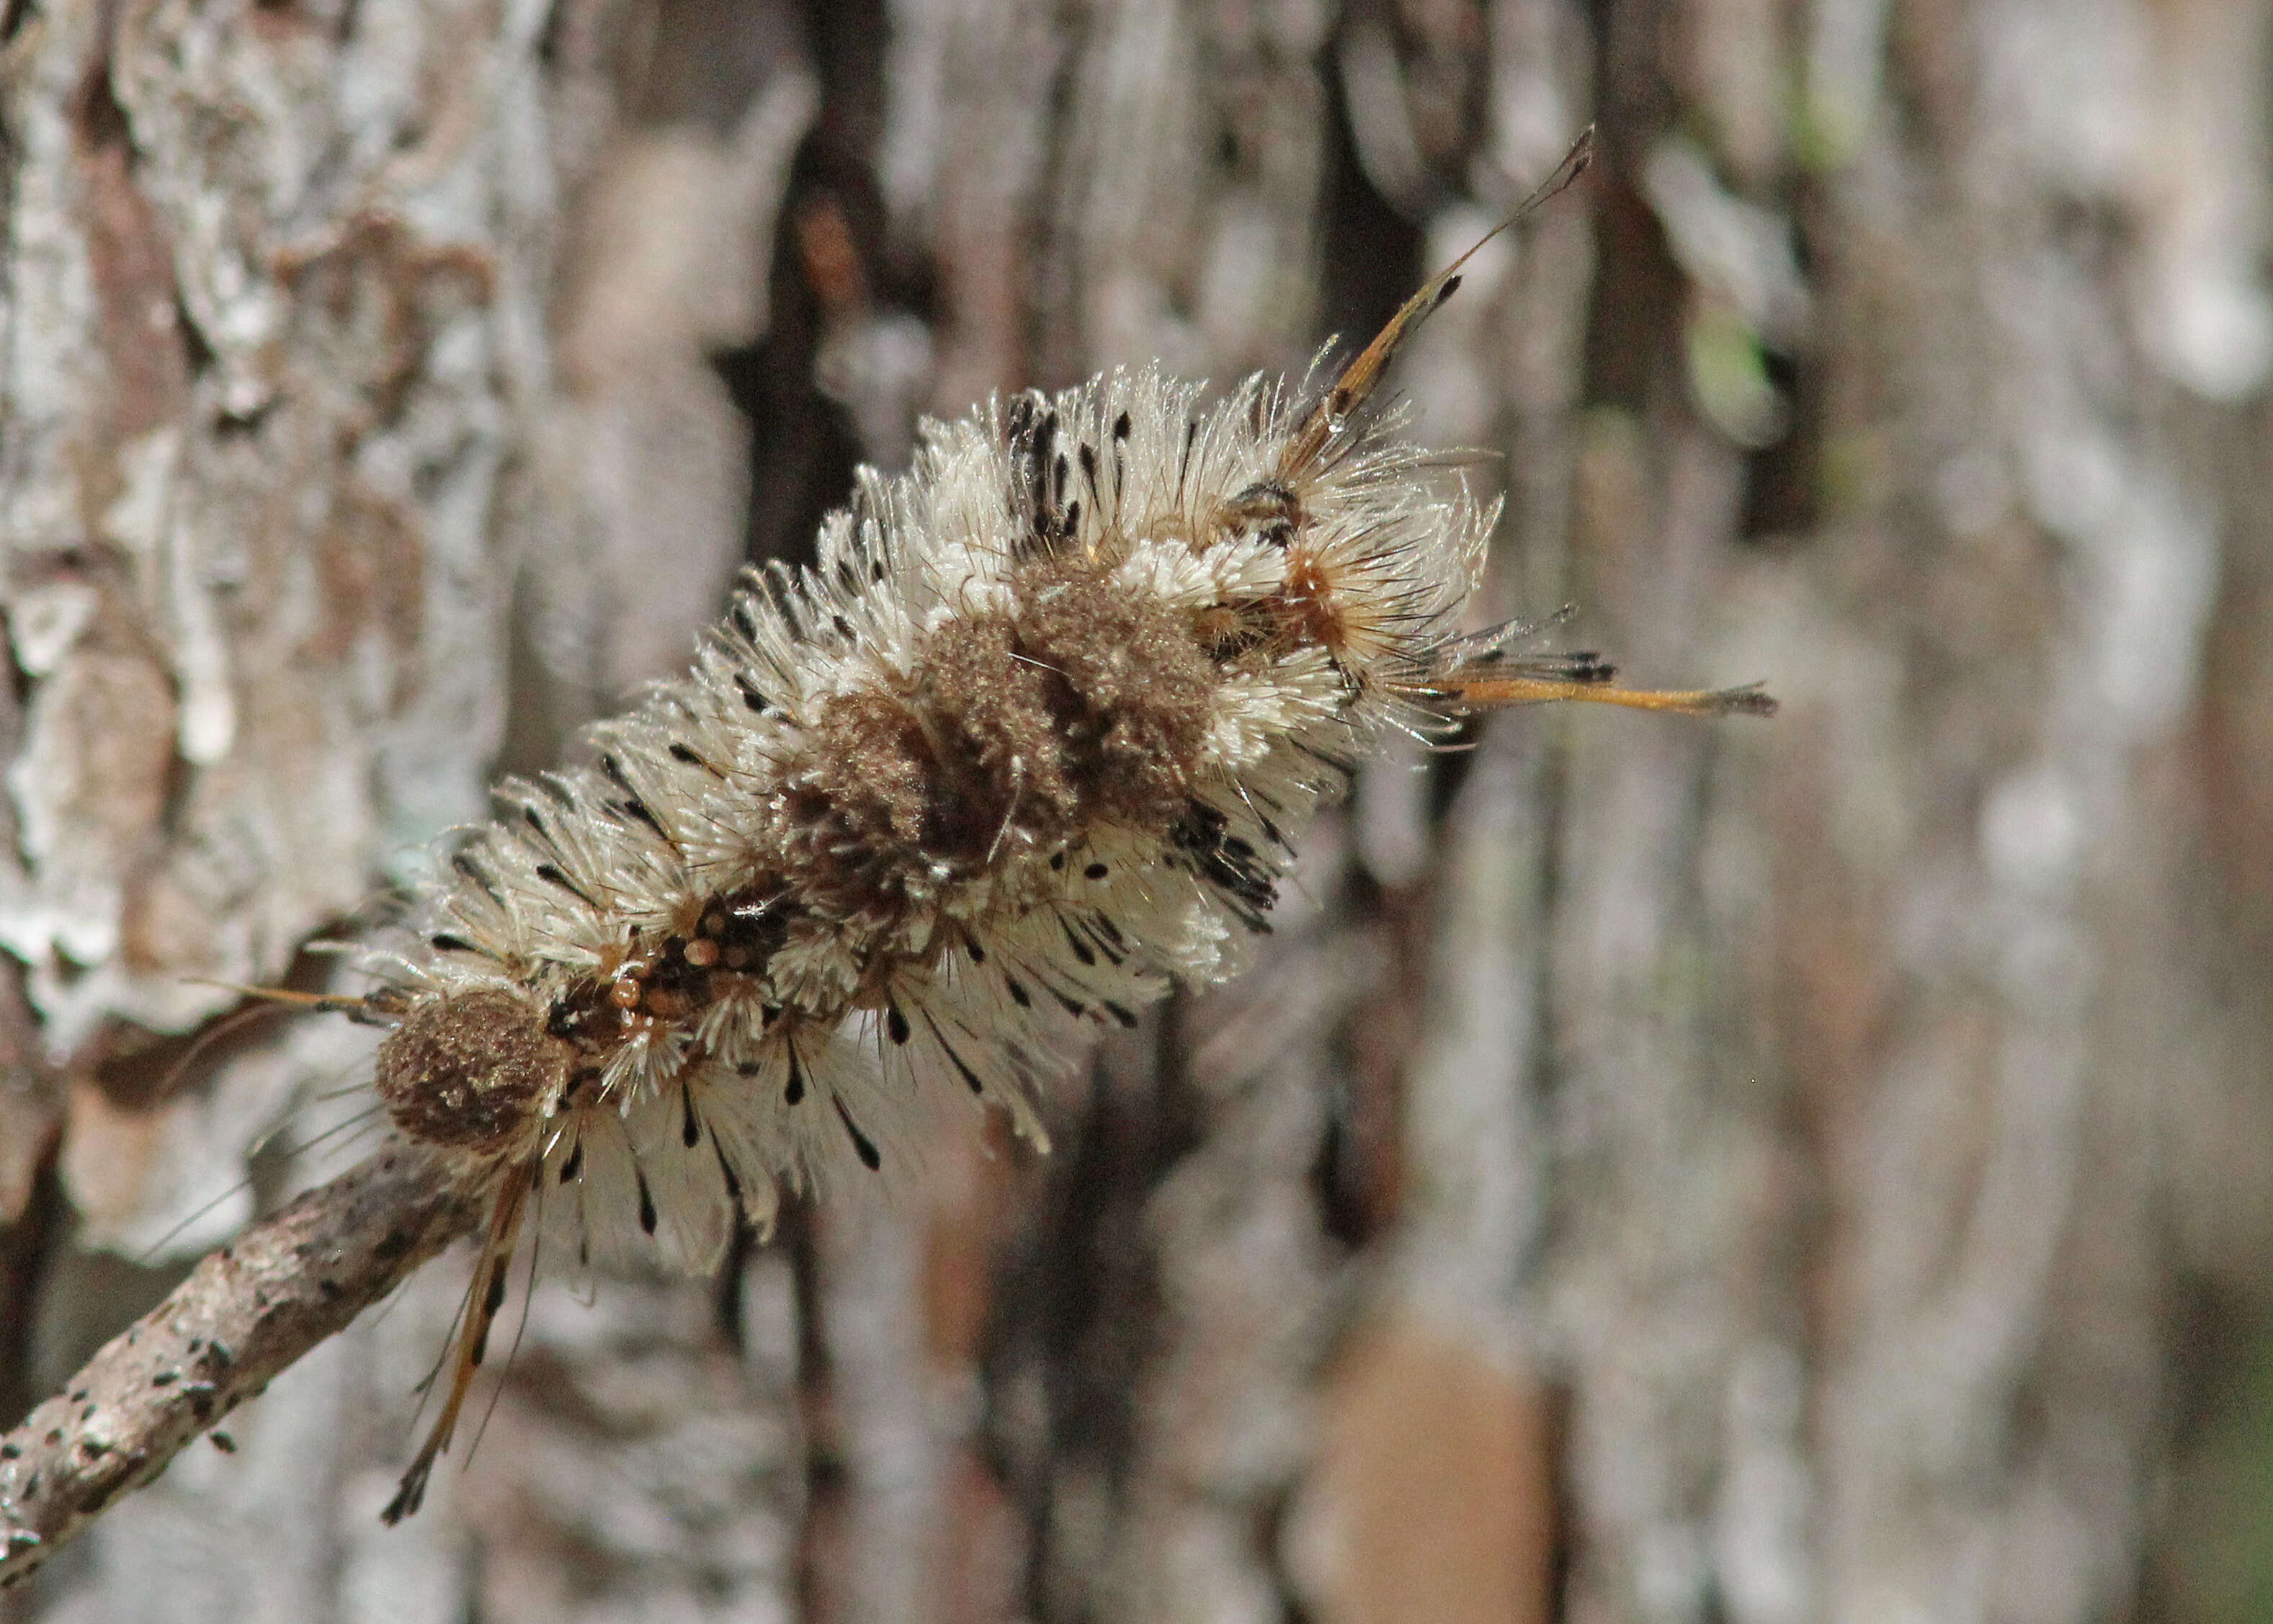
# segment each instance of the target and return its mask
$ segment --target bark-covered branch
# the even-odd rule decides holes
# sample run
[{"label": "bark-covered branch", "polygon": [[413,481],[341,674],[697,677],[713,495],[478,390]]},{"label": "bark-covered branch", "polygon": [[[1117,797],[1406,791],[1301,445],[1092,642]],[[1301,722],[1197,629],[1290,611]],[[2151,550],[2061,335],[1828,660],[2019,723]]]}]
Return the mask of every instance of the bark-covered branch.
[{"label": "bark-covered branch", "polygon": [[477,1207],[412,1151],[393,1146],[303,1197],[210,1255],[158,1307],[101,1350],[60,1393],[35,1408],[0,1444],[0,1587],[16,1585],[120,1496],[155,1478],[176,1453],[326,1338],[342,1329],[473,1223]]}]

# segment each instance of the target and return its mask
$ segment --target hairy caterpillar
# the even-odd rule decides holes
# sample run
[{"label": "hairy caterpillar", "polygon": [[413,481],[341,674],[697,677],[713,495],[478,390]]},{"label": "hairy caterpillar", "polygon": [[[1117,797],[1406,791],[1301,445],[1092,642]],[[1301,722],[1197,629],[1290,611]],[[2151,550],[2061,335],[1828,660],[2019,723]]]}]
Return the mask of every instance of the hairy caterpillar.
[{"label": "hairy caterpillar", "polygon": [[[1389,727],[1434,739],[1471,710],[1572,698],[1696,714],[1771,710],[1757,688],[1663,694],[1620,688],[1593,655],[1516,658],[1504,651],[1524,628],[1454,636],[1497,510],[1432,491],[1428,454],[1398,440],[1373,396],[1405,336],[1457,287],[1457,263],[1422,289],[1321,394],[1257,377],[1216,403],[1152,371],[1112,374],[1051,399],[1030,394],[927,431],[911,470],[891,479],[865,470],[851,508],[826,522],[813,568],[754,578],[682,678],[590,735],[596,764],[503,787],[504,816],[457,845],[421,897],[419,941],[370,965],[381,984],[355,1011],[393,1027],[378,1051],[377,1086],[395,1129],[484,1197],[488,1224],[438,1415],[386,1516],[415,1511],[482,1359],[524,1222],[548,1202],[585,1247],[647,1236],[690,1267],[716,1259],[739,1214],[764,1228],[783,1187],[822,1188],[904,1157],[927,1111],[956,1099],[996,1102],[1039,1139],[1033,1099],[1081,1022],[1129,1024],[1176,978],[1201,983],[1232,973],[1242,932],[1263,930],[1299,831]],[[1587,161],[1583,139],[1532,204],[1570,184]]]}]

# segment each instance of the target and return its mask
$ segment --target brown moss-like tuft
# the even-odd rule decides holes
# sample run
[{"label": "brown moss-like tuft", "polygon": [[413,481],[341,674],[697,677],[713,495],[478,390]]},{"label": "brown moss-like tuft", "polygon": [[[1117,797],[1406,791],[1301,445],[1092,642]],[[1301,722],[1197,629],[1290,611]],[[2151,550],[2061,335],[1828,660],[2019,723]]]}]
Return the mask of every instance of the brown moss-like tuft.
[{"label": "brown moss-like tuft", "polygon": [[811,786],[819,795],[809,815],[835,825],[827,831],[832,846],[848,848],[915,847],[921,842],[932,752],[917,714],[898,695],[869,688],[833,698],[822,708],[812,728]]},{"label": "brown moss-like tuft", "polygon": [[1058,677],[1057,733],[1065,742],[1066,770],[1085,815],[1135,828],[1163,831],[1182,810],[1211,718],[1217,670],[1198,644],[1190,620],[1149,593],[1135,592],[1078,564],[1039,568],[1023,593],[1017,631],[1023,651]]},{"label": "brown moss-like tuft", "polygon": [[949,622],[934,640],[925,670],[924,691],[948,741],[948,773],[935,788],[932,816],[943,833],[952,832],[983,853],[1009,814],[1046,843],[1066,834],[1079,809],[1054,715],[1058,674],[1017,655],[1018,627],[1013,620],[991,617]]},{"label": "brown moss-like tuft", "polygon": [[966,871],[986,860],[1008,822],[1014,821],[1044,840],[1061,837],[1069,826],[1076,805],[1053,737],[1048,673],[1015,659],[1010,623],[984,617],[946,624],[927,648],[919,685],[911,688],[868,688],[838,695],[823,706],[812,728],[812,749],[791,812],[805,831],[799,845],[814,865],[800,883],[848,917],[893,905],[908,864]]},{"label": "brown moss-like tuft", "polygon": [[547,1034],[545,1011],[519,994],[500,989],[484,988],[427,1000],[416,1006],[379,1046],[376,1085],[397,1127],[415,1141],[485,1157],[508,1154],[525,1143],[529,1131],[565,1084],[571,1056],[570,1046]]},{"label": "brown moss-like tuft", "polygon": [[962,616],[942,623],[925,648],[915,685],[859,689],[831,698],[815,717],[799,789],[789,802],[809,868],[799,883],[844,917],[887,914],[897,905],[910,862],[966,871],[985,861],[1013,824],[1042,848],[1077,837],[1094,820],[1163,833],[1182,812],[1211,716],[1217,671],[1189,617],[1078,560],[1042,559],[1017,573],[1011,613]]}]

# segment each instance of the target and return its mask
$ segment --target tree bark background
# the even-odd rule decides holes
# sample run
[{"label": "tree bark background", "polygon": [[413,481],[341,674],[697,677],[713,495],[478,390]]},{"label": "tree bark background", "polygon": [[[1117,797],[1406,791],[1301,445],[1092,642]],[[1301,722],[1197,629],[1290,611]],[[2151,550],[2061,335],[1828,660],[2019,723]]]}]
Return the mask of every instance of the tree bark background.
[{"label": "tree bark background", "polygon": [[1302,368],[1325,334],[1364,335],[1598,120],[1604,154],[1586,186],[1479,258],[1399,378],[1429,440],[1498,453],[1470,475],[1509,498],[1488,598],[1501,614],[1583,605],[1577,633],[1647,681],[1769,680],[1786,711],[1766,727],[1542,712],[1499,719],[1468,754],[1387,763],[1321,829],[1254,974],[1114,1040],[1054,1109],[1057,1153],[949,1143],[897,1199],[802,1214],[711,1282],[611,1279],[589,1305],[541,1286],[479,1448],[402,1530],[376,1524],[461,1280],[445,1262],[284,1380],[3,1605],[7,1620],[431,1619],[1954,1620],[2257,1618],[2273,1598],[2273,1318],[2265,1244],[2273,1236],[2273,501],[2268,501],[2269,10],[2263,0],[14,0],[0,9],[0,581],[15,680],[1,690],[0,1410],[19,1414],[253,1209],[341,1165],[363,1038],[333,1021],[242,1026],[180,1063],[236,999],[213,981],[324,983],[320,941],[350,933],[495,771],[558,760],[579,724],[679,663],[743,558],[796,557],[859,461],[904,462],[918,414],[1154,358],[1195,377]]}]

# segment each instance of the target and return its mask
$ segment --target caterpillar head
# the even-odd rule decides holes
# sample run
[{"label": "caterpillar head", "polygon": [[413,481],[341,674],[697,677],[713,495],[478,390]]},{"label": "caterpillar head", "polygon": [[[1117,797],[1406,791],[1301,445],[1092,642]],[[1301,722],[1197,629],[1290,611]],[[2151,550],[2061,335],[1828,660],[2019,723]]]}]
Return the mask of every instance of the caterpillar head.
[{"label": "caterpillar head", "polygon": [[486,1164],[528,1151],[565,1089],[572,1056],[571,1046],[549,1032],[545,1009],[516,989],[488,984],[420,999],[379,1047],[375,1084],[397,1129],[414,1141],[469,1162]]}]

